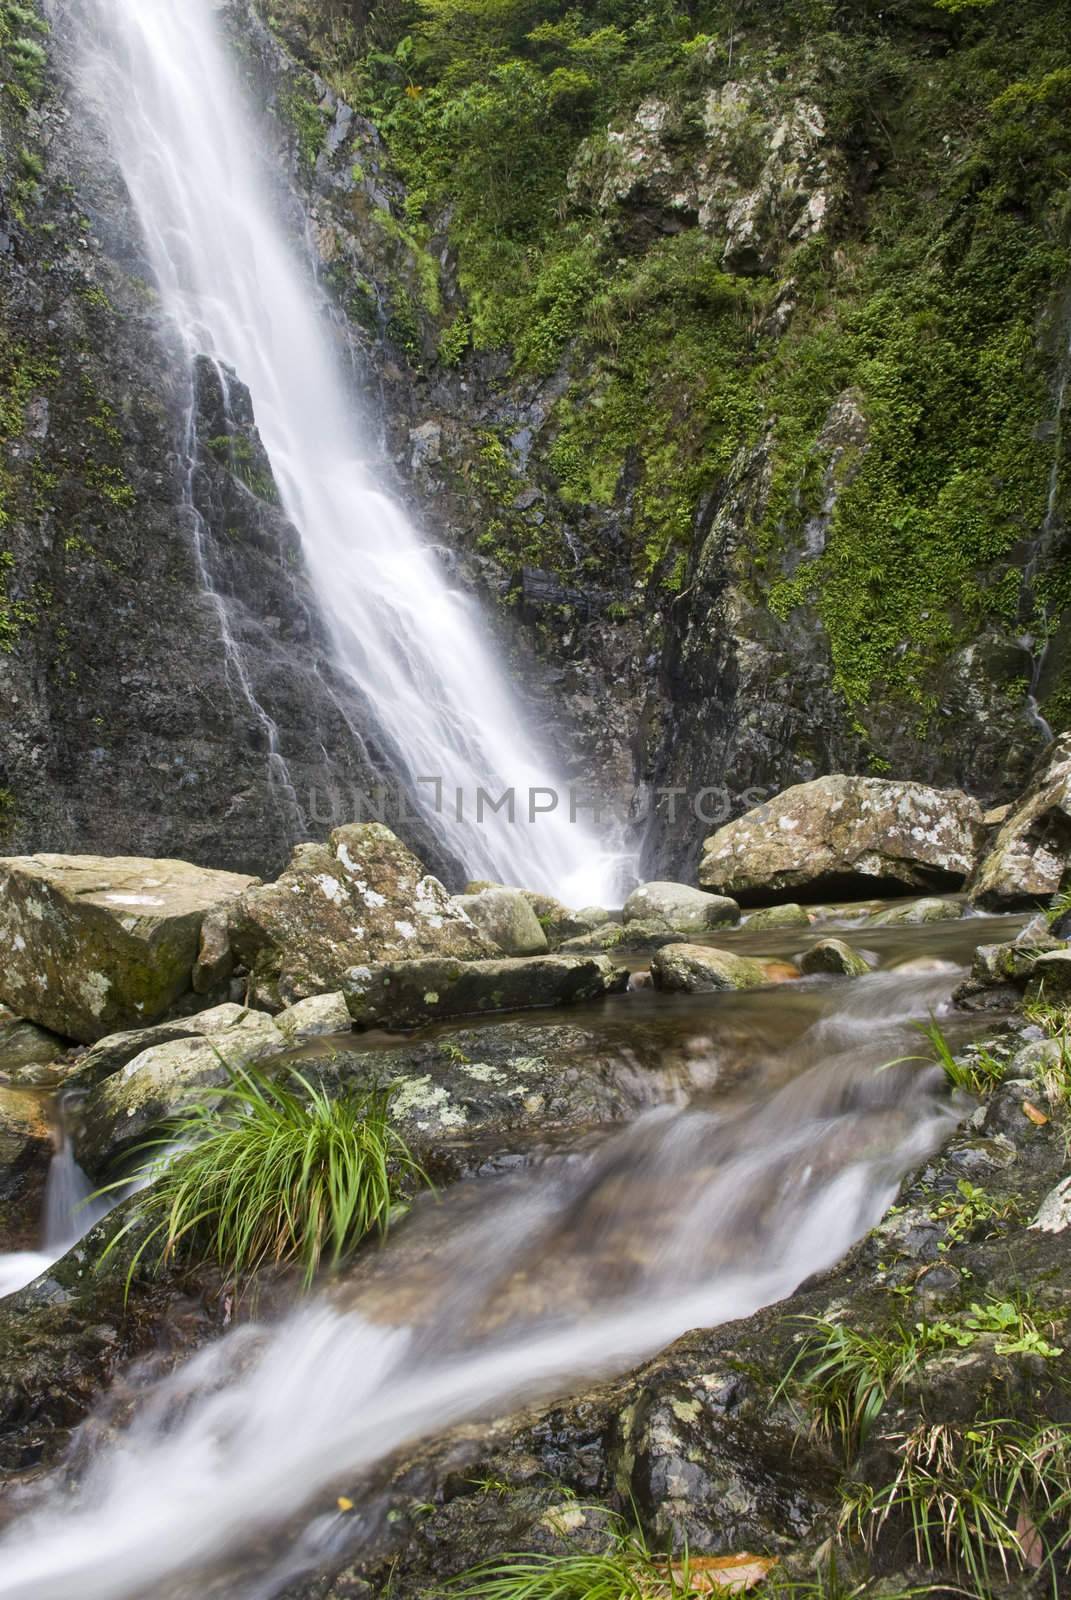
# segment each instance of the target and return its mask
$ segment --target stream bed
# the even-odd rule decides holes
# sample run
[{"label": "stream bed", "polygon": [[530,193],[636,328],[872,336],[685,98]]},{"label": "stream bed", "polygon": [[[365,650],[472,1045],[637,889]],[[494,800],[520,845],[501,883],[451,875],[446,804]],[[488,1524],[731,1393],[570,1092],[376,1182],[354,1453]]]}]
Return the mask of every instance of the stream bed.
[{"label": "stream bed", "polygon": [[[525,1403],[572,1391],[649,1356],[688,1329],[747,1316],[831,1265],[886,1212],[905,1173],[927,1159],[971,1109],[926,1062],[919,1024],[937,1016],[955,1047],[994,1028],[994,1018],[951,1013],[949,1000],[977,944],[1014,937],[1017,919],[971,917],[918,927],[855,929],[853,943],[871,954],[877,970],[855,980],[813,978],[740,993],[666,997],[644,988],[588,1007],[523,1016],[533,1042],[567,1015],[650,1084],[649,1105],[628,1121],[506,1141],[509,1153],[438,1195],[422,1197],[382,1251],[363,1252],[331,1287],[260,1322],[243,1322],[174,1370],[128,1383],[117,1415],[106,1399],[71,1447],[76,1465],[18,1489],[0,1549],[0,1596],[10,1600],[125,1600],[150,1593],[186,1600],[212,1593],[268,1599],[361,1538],[361,1518],[331,1513],[335,1485],[363,1481],[372,1504],[376,1477],[400,1451],[465,1421],[506,1414]],[[788,958],[834,924],[804,932],[719,931],[715,943],[738,951]],[[425,1036],[446,1043],[459,1029],[437,1028]],[[387,1061],[399,1040],[374,1039]],[[331,1043],[303,1052],[310,1068]]]}]

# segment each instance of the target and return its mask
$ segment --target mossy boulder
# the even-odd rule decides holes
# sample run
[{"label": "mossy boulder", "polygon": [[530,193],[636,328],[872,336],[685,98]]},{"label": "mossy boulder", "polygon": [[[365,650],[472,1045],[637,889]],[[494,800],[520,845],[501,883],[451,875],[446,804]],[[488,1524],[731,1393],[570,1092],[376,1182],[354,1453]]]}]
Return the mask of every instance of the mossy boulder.
[{"label": "mossy boulder", "polygon": [[651,971],[655,988],[664,992],[697,993],[754,988],[771,981],[760,962],[736,955],[729,951],[691,944],[677,943],[665,946],[657,952],[652,962]]},{"label": "mossy boulder", "polygon": [[740,919],[740,907],[730,898],[708,893],[685,884],[670,882],[650,882],[640,886],[632,892],[624,906],[623,919],[625,924],[662,920],[668,927],[681,932],[700,932],[714,927],[735,925]]},{"label": "mossy boulder", "polygon": [[453,900],[440,881],[426,873],[418,858],[384,824],[351,824],[335,830],[325,844],[299,844],[278,881],[252,889],[206,926],[197,987],[209,988],[238,963],[250,970],[248,997],[252,1003],[275,1012],[315,994],[339,991],[344,974],[355,966],[436,956],[475,960],[499,954],[498,948]]},{"label": "mossy boulder", "polygon": [[626,989],[629,971],[615,966],[606,955],[556,955],[540,957],[465,962],[436,958],[354,968],[346,973],[343,987],[352,1018],[358,1026],[414,1027],[438,1018],[574,1004]]},{"label": "mossy boulder", "polygon": [[558,947],[561,954],[598,951],[609,952],[614,950],[639,952],[657,949],[665,945],[681,942],[680,930],[670,927],[662,918],[633,922],[626,925],[619,922],[608,922],[587,933],[566,940]]},{"label": "mossy boulder", "polygon": [[871,970],[869,962],[846,942],[836,938],[828,938],[819,941],[800,958],[800,970],[806,975],[828,974],[852,977],[863,976]]},{"label": "mossy boulder", "polygon": [[1038,764],[1026,793],[1009,813],[969,884],[970,902],[989,910],[1008,910],[1045,900],[1065,885],[1071,872],[1071,734],[1065,734],[1048,747]]},{"label": "mossy boulder", "polygon": [[548,949],[547,937],[529,901],[521,891],[502,887],[488,887],[478,892],[457,897],[453,901],[497,947],[505,955],[513,957],[545,953]]},{"label": "mossy boulder", "polygon": [[833,775],[793,787],[723,827],[705,841],[698,879],[703,887],[752,902],[776,898],[793,889],[813,895],[871,895],[884,889],[947,890],[959,887],[974,868],[981,831],[981,811],[976,801],[958,790],[880,779]]},{"label": "mossy boulder", "polygon": [[148,1025],[160,1019],[190,989],[203,921],[210,912],[230,904],[257,880],[250,877],[198,867],[179,860],[44,854],[0,859],[0,999],[16,1013],[64,1037],[88,1044],[122,1028]]}]

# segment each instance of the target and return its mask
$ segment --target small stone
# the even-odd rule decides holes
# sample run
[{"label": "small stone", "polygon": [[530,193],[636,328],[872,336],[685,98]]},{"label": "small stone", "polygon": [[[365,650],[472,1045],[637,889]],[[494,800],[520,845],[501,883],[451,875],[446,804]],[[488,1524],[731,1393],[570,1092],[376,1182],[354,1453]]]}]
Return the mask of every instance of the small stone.
[{"label": "small stone", "polygon": [[652,961],[651,972],[655,988],[664,992],[699,993],[746,989],[763,985],[770,981],[761,963],[725,950],[698,945],[677,943],[668,945],[659,950]]},{"label": "small stone", "polygon": [[780,929],[808,928],[811,924],[811,917],[803,907],[795,903],[788,903],[763,908],[752,913],[747,917],[745,927],[751,931],[756,931]]}]

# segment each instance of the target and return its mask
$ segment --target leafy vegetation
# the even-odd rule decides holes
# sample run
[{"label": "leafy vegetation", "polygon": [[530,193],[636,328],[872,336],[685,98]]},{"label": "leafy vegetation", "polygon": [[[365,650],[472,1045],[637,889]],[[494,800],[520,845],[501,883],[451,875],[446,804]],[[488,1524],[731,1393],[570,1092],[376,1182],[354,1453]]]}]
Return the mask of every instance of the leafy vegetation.
[{"label": "leafy vegetation", "polygon": [[197,1251],[218,1261],[236,1281],[267,1265],[299,1264],[308,1287],[324,1260],[333,1267],[370,1232],[385,1234],[404,1187],[428,1181],[389,1119],[390,1089],[332,1096],[291,1069],[289,1085],[246,1069],[233,1072],[229,1085],[196,1098],[167,1131],[142,1148],[148,1158],[140,1172],[150,1183],[135,1214],[110,1242],[110,1252],[132,1228],[145,1233],[131,1266],[131,1274],[147,1250],[158,1249],[164,1262],[180,1250]]},{"label": "leafy vegetation", "polygon": [[[991,619],[1045,637],[1070,601],[1059,560],[1041,560],[1034,584],[1022,583],[1022,548],[1042,527],[1051,472],[1067,492],[1062,431],[1053,444],[1051,374],[1062,332],[1045,355],[1036,329],[1067,272],[1071,86],[1062,9],[1040,0],[933,0],[847,7],[829,0],[598,0],[582,9],[561,0],[389,0],[370,8],[310,7],[307,0],[273,0],[282,23],[303,17],[322,71],[381,128],[409,191],[402,226],[416,238],[449,227],[467,306],[442,334],[441,361],[453,366],[484,347],[509,348],[519,372],[570,376],[542,448],[575,515],[593,514],[586,564],[599,573],[598,511],[625,506],[635,572],[679,589],[695,553],[700,512],[748,450],[769,452],[766,499],[747,508],[747,537],[734,557],[736,580],[783,618],[805,606],[825,625],[838,686],[853,705],[883,694],[924,728],[940,701],[940,663]],[[650,96],[663,108],[659,147],[685,187],[707,158],[707,104],[731,80],[755,91],[730,147],[733,179],[757,181],[776,125],[803,98],[817,106],[828,136],[836,196],[824,230],[811,240],[778,235],[768,260],[726,266],[723,229],[652,194],[620,204],[602,186],[618,139]],[[825,433],[835,400],[851,393],[864,430],[847,448]],[[549,529],[540,560],[562,558]]]},{"label": "leafy vegetation", "polygon": [[893,1516],[906,1516],[912,1531],[918,1560],[932,1571],[944,1563],[961,1572],[976,1596],[991,1596],[997,1572],[1006,1580],[1014,1573],[1042,1571],[1055,1594],[1071,1541],[1067,1518],[1071,1509],[1071,1426],[1048,1422],[1032,1427],[1007,1419],[983,1419],[965,1428],[923,1422],[899,1442],[900,1465],[892,1482],[877,1490],[860,1487],[845,1505],[843,1524],[873,1543]]}]

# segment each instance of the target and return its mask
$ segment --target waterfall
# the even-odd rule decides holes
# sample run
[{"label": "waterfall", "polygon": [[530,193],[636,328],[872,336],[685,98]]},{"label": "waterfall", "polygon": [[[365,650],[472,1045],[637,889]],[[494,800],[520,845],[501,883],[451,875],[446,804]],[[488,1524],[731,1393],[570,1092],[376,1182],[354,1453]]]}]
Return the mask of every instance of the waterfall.
[{"label": "waterfall", "polygon": [[1054,400],[1054,434],[1053,457],[1049,478],[1045,514],[1038,536],[1033,542],[1024,570],[1019,612],[1033,619],[1041,611],[1042,638],[1027,635],[1022,642],[1031,652],[1031,674],[1027,698],[1027,712],[1032,723],[1048,743],[1054,738],[1053,730],[1041,714],[1038,695],[1051,643],[1048,614],[1044,606],[1039,607],[1036,584],[1038,570],[1042,557],[1048,554],[1060,525],[1059,498],[1060,474],[1064,440],[1064,411],[1071,374],[1071,332],[1057,379]]},{"label": "waterfall", "polygon": [[[529,735],[470,598],[452,587],[401,508],[374,479],[366,460],[370,452],[321,317],[312,266],[290,245],[272,212],[267,184],[255,161],[259,134],[218,36],[211,0],[82,0],[81,72],[101,115],[134,204],[164,304],[191,359],[202,354],[232,369],[247,387],[284,507],[301,536],[306,563],[344,676],[353,686],[356,705],[371,705],[396,772],[414,796],[440,800],[433,824],[472,875],[556,892],[575,904],[612,899],[615,866],[585,826],[570,817],[569,794]],[[276,788],[290,802],[284,752],[269,738]],[[490,805],[512,789],[517,802],[496,812]],[[487,796],[481,822],[473,817],[481,789]]]}]

